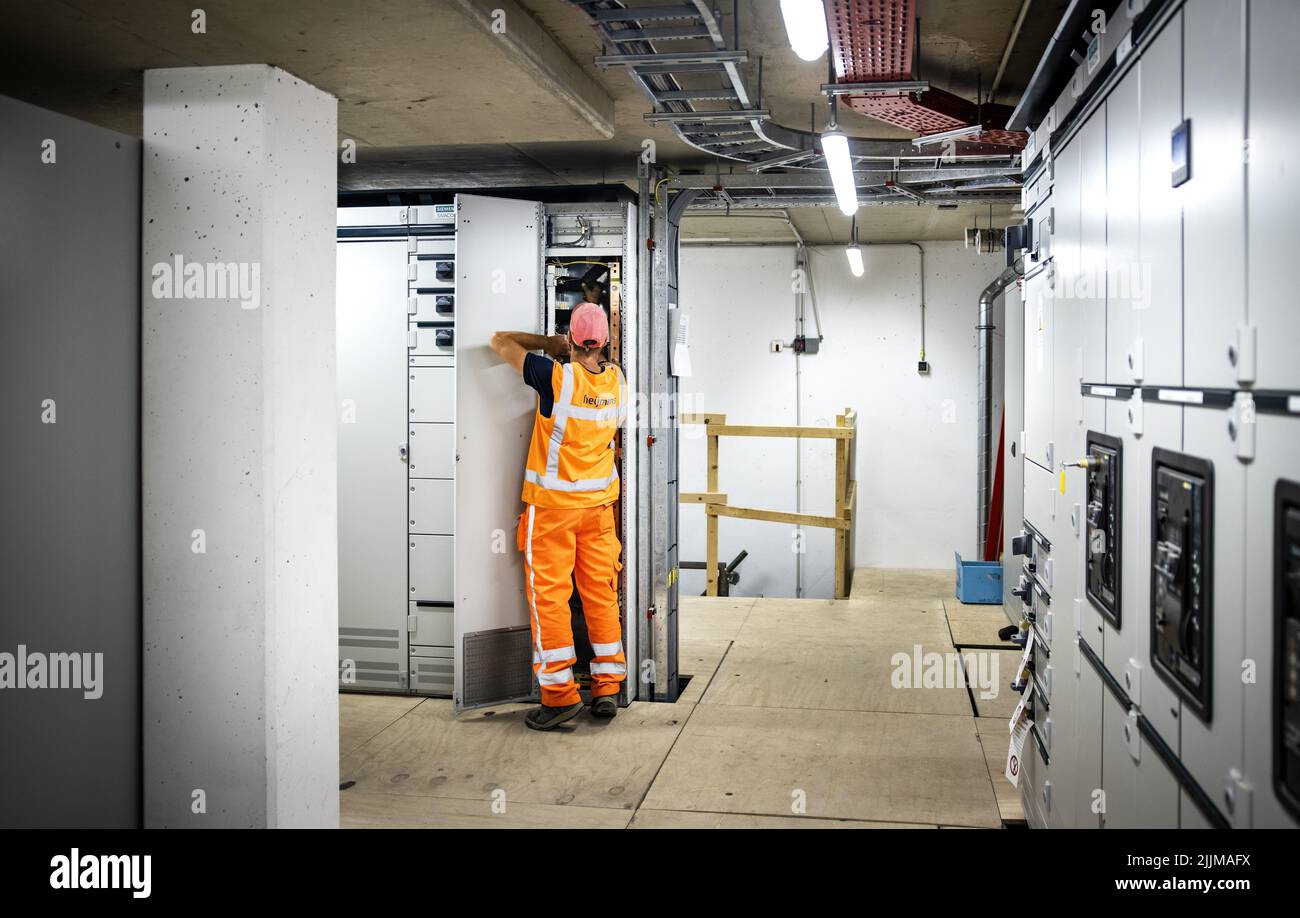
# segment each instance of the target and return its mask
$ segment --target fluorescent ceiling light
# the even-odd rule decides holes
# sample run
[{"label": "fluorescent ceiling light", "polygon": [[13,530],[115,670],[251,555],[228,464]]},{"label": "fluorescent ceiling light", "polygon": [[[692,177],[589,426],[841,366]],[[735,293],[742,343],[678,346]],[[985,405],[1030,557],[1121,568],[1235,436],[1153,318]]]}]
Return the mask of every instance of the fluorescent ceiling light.
[{"label": "fluorescent ceiling light", "polygon": [[847,216],[853,216],[859,208],[851,160],[849,155],[848,140],[847,136],[837,130],[825,132],[821,137],[821,144],[840,210]]},{"label": "fluorescent ceiling light", "polygon": [[790,44],[797,56],[805,61],[816,61],[827,51],[829,43],[823,0],[781,0],[781,9]]},{"label": "fluorescent ceiling light", "polygon": [[851,271],[854,277],[862,277],[864,273],[864,262],[861,247],[855,242],[846,247],[846,253]]}]

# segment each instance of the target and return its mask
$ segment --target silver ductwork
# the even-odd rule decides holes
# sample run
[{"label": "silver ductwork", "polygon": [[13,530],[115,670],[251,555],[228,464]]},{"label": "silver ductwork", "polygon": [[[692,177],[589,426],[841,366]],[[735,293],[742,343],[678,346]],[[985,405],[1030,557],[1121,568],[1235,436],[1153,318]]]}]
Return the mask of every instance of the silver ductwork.
[{"label": "silver ductwork", "polygon": [[978,404],[978,496],[976,553],[983,558],[987,537],[988,518],[992,497],[995,462],[994,451],[993,388],[993,342],[995,326],[992,319],[994,302],[1022,276],[1019,258],[1014,264],[1005,268],[980,294],[977,328]]}]

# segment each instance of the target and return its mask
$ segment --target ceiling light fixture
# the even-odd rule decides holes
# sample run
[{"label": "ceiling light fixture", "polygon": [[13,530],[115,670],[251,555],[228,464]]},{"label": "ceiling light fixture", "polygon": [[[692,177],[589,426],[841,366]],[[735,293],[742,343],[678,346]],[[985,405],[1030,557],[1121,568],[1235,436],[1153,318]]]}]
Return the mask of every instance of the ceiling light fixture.
[{"label": "ceiling light fixture", "polygon": [[816,60],[826,53],[829,45],[825,9],[823,0],[781,0],[780,5],[789,41],[792,49],[800,59],[811,62]]},{"label": "ceiling light fixture", "polygon": [[854,216],[859,208],[852,162],[847,136],[839,130],[837,122],[837,97],[831,96],[829,100],[830,106],[830,121],[826,130],[820,137],[822,150],[835,192],[840,211],[847,216]]},{"label": "ceiling light fixture", "polygon": [[862,250],[857,240],[856,215],[852,219],[851,238],[850,244],[846,248],[846,253],[851,271],[854,277],[859,278],[863,276],[865,269]]}]

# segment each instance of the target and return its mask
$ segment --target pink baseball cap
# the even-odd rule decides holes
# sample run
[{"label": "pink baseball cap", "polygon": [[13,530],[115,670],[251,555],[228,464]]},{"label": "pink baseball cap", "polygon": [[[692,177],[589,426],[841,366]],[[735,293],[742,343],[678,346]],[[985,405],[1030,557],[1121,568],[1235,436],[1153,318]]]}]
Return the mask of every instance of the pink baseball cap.
[{"label": "pink baseball cap", "polygon": [[574,342],[585,347],[605,345],[609,337],[608,319],[602,307],[595,303],[584,302],[573,311],[570,318],[569,331]]}]

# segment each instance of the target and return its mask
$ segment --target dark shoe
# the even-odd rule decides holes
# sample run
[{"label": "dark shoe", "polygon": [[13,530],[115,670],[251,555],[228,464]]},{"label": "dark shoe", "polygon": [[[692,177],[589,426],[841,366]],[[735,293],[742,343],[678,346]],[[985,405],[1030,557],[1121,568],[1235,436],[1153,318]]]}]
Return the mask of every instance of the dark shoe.
[{"label": "dark shoe", "polygon": [[616,696],[612,695],[605,695],[594,699],[591,706],[593,716],[600,718],[612,718],[616,716],[618,708]]},{"label": "dark shoe", "polygon": [[530,728],[540,730],[549,730],[571,719],[579,714],[583,706],[580,701],[572,705],[564,707],[555,707],[540,705],[527,713],[525,719],[526,725]]}]

